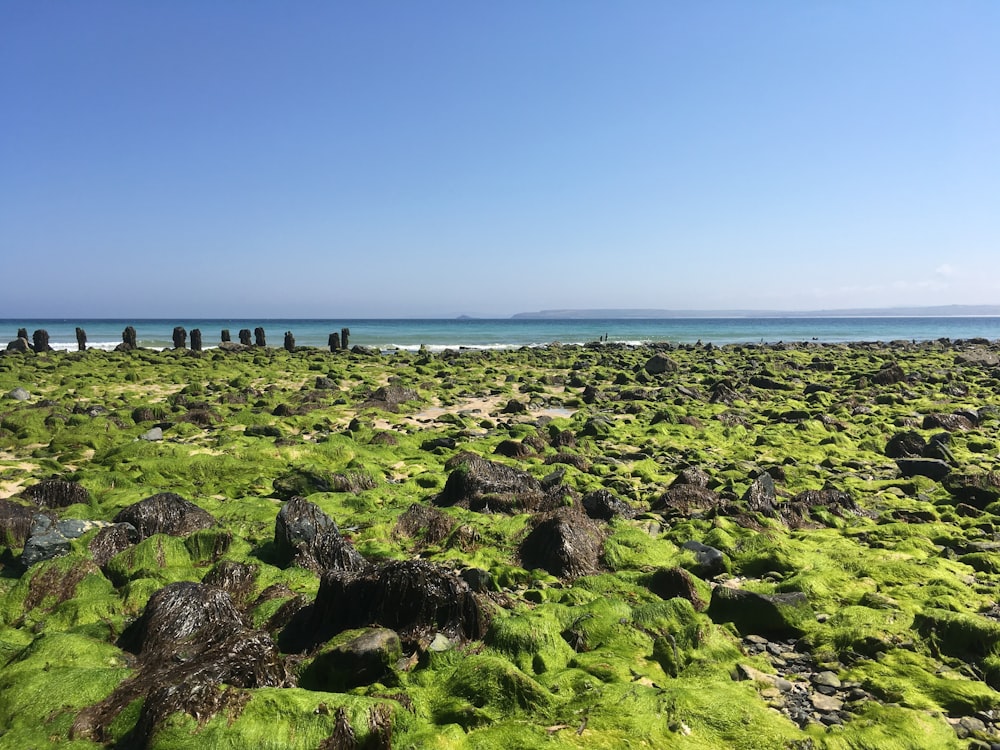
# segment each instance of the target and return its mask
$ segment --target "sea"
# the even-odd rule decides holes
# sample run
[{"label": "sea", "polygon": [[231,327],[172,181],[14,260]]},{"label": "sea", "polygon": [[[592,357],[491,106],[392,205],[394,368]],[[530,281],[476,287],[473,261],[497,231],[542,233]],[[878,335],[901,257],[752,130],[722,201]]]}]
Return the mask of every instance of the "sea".
[{"label": "sea", "polygon": [[0,319],[0,349],[23,328],[31,339],[35,330],[46,330],[54,350],[77,350],[76,328],[84,329],[89,349],[111,350],[121,342],[125,326],[135,327],[138,346],[155,349],[172,348],[174,327],[200,330],[204,349],[219,345],[222,330],[229,330],[232,341],[239,341],[239,330],[264,328],[267,346],[282,347],[286,332],[291,332],[297,346],[327,347],[331,333],[349,329],[349,343],[386,351],[400,350],[493,349],[582,344],[602,341],[636,345],[660,342],[729,344],[815,342],[824,343],[950,340],[978,338],[1000,341],[1000,316],[892,317],[779,317],[762,317],[557,319],[506,318],[502,319],[145,319]]}]

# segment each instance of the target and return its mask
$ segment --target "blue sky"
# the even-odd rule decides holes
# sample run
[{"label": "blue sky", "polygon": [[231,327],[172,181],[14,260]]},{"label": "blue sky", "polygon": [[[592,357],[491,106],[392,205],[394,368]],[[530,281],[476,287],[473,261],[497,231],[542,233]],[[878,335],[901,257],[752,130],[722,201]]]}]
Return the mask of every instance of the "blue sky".
[{"label": "blue sky", "polygon": [[0,3],[0,317],[252,316],[291,317],[501,316],[544,308],[813,309],[1000,302],[1000,2],[898,1],[534,2],[103,2]]}]

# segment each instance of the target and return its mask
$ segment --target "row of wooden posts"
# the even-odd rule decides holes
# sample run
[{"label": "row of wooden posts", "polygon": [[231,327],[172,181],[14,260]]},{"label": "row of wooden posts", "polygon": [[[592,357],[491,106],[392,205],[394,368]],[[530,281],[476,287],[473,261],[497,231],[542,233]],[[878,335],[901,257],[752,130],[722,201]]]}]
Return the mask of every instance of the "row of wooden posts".
[{"label": "row of wooden posts", "polygon": [[[246,346],[267,347],[265,331],[261,326],[253,330],[253,342],[251,342],[251,330],[241,329],[238,335],[240,344]],[[344,326],[339,333],[333,332],[329,334],[328,345],[331,351],[349,348],[350,329]],[[49,334],[45,329],[34,330],[29,347],[36,352],[50,351]],[[173,330],[172,338],[175,349],[188,349],[188,333],[183,326],[176,326]],[[123,331],[121,349],[128,350],[138,348],[135,327],[127,326]],[[200,329],[195,328],[190,331],[190,349],[194,351],[202,351],[202,334]],[[85,330],[77,326],[75,330],[79,352],[87,349],[87,336]],[[283,348],[291,352],[296,348],[294,336],[290,330],[284,334]],[[230,329],[221,329],[221,344],[231,343]],[[28,341],[27,329],[20,328],[16,339]]]}]

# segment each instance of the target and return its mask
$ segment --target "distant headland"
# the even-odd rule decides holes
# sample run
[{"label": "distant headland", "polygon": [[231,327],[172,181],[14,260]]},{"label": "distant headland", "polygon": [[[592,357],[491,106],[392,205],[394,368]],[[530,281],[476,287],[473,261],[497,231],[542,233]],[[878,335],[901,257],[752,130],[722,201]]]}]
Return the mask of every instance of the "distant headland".
[{"label": "distant headland", "polygon": [[1000,305],[944,305],[938,306],[870,308],[835,309],[802,311],[737,309],[725,310],[680,310],[658,309],[556,309],[516,313],[511,318],[518,319],[640,319],[691,318],[762,318],[767,317],[790,318],[859,317],[940,317],[963,316],[1000,316]]}]

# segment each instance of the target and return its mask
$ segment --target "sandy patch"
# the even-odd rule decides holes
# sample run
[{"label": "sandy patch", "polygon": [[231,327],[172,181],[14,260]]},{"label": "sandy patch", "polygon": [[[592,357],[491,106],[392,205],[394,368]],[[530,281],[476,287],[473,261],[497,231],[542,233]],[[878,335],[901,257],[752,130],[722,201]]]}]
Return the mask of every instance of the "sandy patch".
[{"label": "sandy patch", "polygon": [[[513,397],[508,394],[462,400],[450,406],[432,405],[412,414],[404,415],[393,422],[385,419],[379,419],[374,422],[375,429],[392,429],[401,423],[418,427],[425,427],[447,415],[486,416],[499,413]],[[502,415],[506,417],[528,419],[532,420],[545,416],[553,418],[572,416],[575,410],[567,408],[553,408],[523,411],[522,413]]]}]

